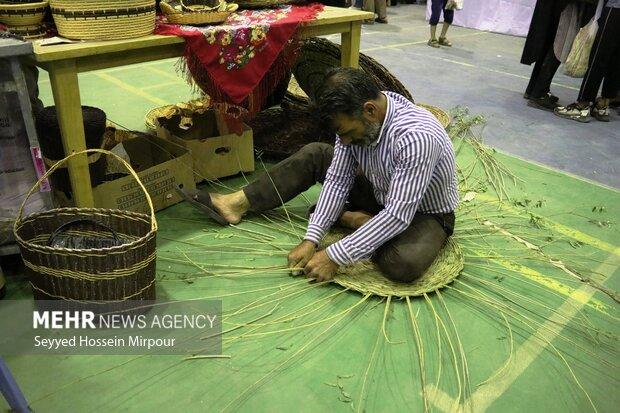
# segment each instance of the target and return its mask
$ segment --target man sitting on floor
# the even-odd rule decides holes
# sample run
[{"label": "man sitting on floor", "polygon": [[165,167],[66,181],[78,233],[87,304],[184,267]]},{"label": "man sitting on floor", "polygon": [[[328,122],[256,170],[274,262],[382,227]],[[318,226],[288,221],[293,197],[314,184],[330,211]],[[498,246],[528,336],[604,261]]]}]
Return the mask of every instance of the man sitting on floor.
[{"label": "man sitting on floor", "polygon": [[[320,115],[337,132],[335,147],[321,143],[312,143],[278,164],[242,190],[227,195],[213,194],[197,191],[191,200],[198,203],[221,223],[238,223],[246,212],[268,210],[280,206],[320,181],[323,185],[315,211],[311,216],[304,240],[289,253],[288,263],[291,268],[303,268],[307,276],[322,281],[331,280],[339,265],[349,265],[364,259],[372,259],[389,279],[400,282],[410,282],[421,276],[432,263],[454,228],[454,212],[459,200],[455,170],[455,156],[451,142],[441,124],[426,110],[416,106],[402,96],[392,92],[381,92],[370,77],[360,69],[338,68],[327,73],[324,83],[316,98],[315,105]],[[317,250],[318,244],[336,221],[356,231],[324,250]]]}]

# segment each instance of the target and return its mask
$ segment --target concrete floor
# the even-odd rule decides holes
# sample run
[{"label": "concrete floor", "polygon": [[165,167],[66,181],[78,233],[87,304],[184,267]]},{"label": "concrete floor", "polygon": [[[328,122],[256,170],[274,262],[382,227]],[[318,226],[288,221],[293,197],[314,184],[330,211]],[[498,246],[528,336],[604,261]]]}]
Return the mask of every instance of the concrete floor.
[{"label": "concrete floor", "polygon": [[[458,105],[468,106],[471,112],[485,114],[489,120],[482,136],[486,143],[514,155],[558,169],[611,187],[620,188],[619,170],[620,144],[620,115],[614,112],[610,124],[593,120],[589,125],[558,118],[551,113],[528,107],[522,96],[533,68],[519,63],[525,39],[453,26],[448,33],[454,47],[435,49],[427,46],[428,26],[425,20],[425,6],[413,5],[399,5],[388,9],[389,25],[374,24],[363,27],[361,48],[363,52],[378,60],[400,79],[418,101],[430,103],[448,109]],[[559,97],[561,103],[569,103],[575,100],[582,80],[564,76],[560,67],[551,90]],[[338,41],[338,36],[331,36],[332,41]]]}]

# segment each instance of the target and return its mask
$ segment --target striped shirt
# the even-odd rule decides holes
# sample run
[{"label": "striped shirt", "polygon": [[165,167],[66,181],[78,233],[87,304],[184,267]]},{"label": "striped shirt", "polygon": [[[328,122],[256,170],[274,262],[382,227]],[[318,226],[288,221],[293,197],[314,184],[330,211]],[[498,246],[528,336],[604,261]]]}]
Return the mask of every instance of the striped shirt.
[{"label": "striped shirt", "polygon": [[326,251],[331,260],[341,265],[347,265],[370,257],[377,248],[406,229],[410,224],[417,210],[426,213],[448,213],[454,211],[459,199],[455,170],[455,156],[451,141],[442,126],[430,112],[415,105],[401,95],[391,92],[383,92],[387,99],[387,111],[378,140],[369,146],[344,145],[336,138],[333,160],[328,170],[316,208],[310,219],[305,239],[318,244],[340,216],[354,181],[358,167],[373,185],[376,201],[385,208],[353,233],[328,247]]}]

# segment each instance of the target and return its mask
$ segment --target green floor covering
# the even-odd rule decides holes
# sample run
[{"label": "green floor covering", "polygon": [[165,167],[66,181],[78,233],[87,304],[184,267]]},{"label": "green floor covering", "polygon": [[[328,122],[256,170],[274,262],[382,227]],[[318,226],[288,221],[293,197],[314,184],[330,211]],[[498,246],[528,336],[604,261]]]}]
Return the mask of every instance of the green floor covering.
[{"label": "green floor covering", "polygon": [[[224,352],[231,359],[183,361],[180,356],[33,356],[7,357],[7,361],[35,412],[138,411],[236,411],[259,412],[290,411],[423,411],[424,405],[416,337],[405,300],[392,299],[385,316],[387,301],[372,297],[362,302],[362,295],[333,285],[317,286],[277,271],[247,273],[246,267],[283,266],[286,255],[275,247],[251,241],[246,229],[272,235],[274,242],[284,250],[297,243],[286,222],[276,224],[252,215],[237,228],[218,228],[190,205],[180,204],[158,213],[158,297],[178,300],[222,296],[225,316],[254,301],[255,308],[226,320],[224,330],[276,310],[272,315],[252,325],[224,335]],[[442,290],[443,303],[435,293],[428,296],[449,333],[437,325],[430,305],[422,298],[411,299],[411,307],[419,327],[428,403],[432,411],[454,411],[459,388],[464,388],[463,359],[467,364],[469,388],[461,395],[461,402],[469,411],[532,412],[582,412],[594,410],[567,367],[566,361],[600,413],[614,411],[620,403],[618,392],[618,304],[598,291],[590,297],[588,287],[541,259],[509,235],[484,233],[484,219],[536,244],[549,243],[544,249],[549,255],[574,264],[612,290],[618,290],[620,193],[499,153],[497,157],[524,181],[515,186],[506,184],[512,199],[499,206],[489,187],[463,206],[456,221],[464,230],[455,235],[466,251],[465,273],[449,288]],[[102,106],[115,121],[138,129],[147,106],[143,95],[170,75],[154,80],[153,65],[142,68],[150,75],[141,79],[139,74],[122,80],[141,90],[120,100],[105,98]],[[170,84],[156,97],[167,102],[187,99],[187,88],[169,78]],[[499,313],[482,302],[461,292],[473,287],[503,306],[510,330]],[[289,211],[300,215],[317,196],[319,188],[312,188],[304,198],[298,197],[289,205]],[[28,299],[31,295],[25,281],[12,278],[9,299]],[[95,104],[93,85],[101,81],[96,73],[85,77],[84,103]],[[259,251],[273,251],[273,256],[236,252],[226,244],[240,242]],[[238,276],[212,276],[225,270],[212,264],[238,265]],[[458,155],[459,166],[464,167],[473,161],[472,151],[466,146]],[[222,182],[230,188],[246,183],[242,176]],[[586,322],[603,331],[589,335],[581,326]],[[210,276],[188,263],[181,251],[208,271]],[[97,90],[97,96],[115,94],[112,86]],[[266,325],[278,317],[291,318],[302,316],[276,325]],[[248,336],[226,344],[226,340],[244,333]],[[437,328],[441,329],[441,350],[438,346]],[[440,367],[439,393],[434,390]],[[604,212],[593,212],[593,207],[604,207]],[[477,386],[500,370],[488,383]],[[480,167],[472,176],[482,176]],[[534,336],[532,326],[542,333]]]}]

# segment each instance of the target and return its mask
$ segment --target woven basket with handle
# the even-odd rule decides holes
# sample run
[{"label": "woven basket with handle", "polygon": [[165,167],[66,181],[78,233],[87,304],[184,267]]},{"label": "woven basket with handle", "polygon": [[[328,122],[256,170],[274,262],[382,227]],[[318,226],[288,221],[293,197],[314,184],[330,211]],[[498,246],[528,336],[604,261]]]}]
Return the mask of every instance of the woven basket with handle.
[{"label": "woven basket with handle", "polygon": [[[29,192],[23,202],[14,224],[14,234],[20,250],[33,291],[36,300],[52,300],[56,299],[86,303],[103,301],[110,302],[122,302],[130,300],[155,300],[156,244],[157,225],[153,205],[149,195],[137,174],[126,161],[111,152],[100,149],[90,149],[67,156],[47,171]],[[150,214],[97,208],[59,208],[23,217],[23,209],[26,202],[41,182],[68,160],[82,153],[99,153],[114,157],[127,168],[144,194],[150,208]],[[74,249],[47,245],[59,229],[77,220],[95,222],[101,230],[92,227],[87,230],[72,230],[74,236],[113,236],[122,241],[121,245],[103,248]]]},{"label": "woven basket with handle", "polygon": [[55,23],[60,35],[71,39],[88,40],[109,40],[135,38],[152,34],[155,26],[156,8],[156,0],[51,0],[50,4]]}]

